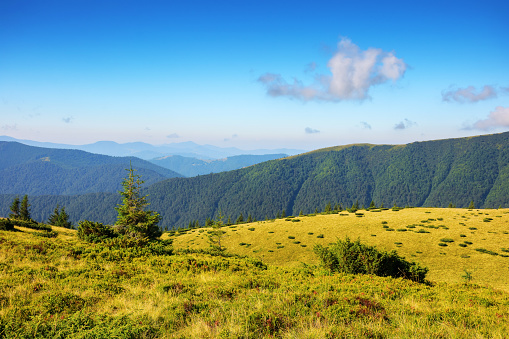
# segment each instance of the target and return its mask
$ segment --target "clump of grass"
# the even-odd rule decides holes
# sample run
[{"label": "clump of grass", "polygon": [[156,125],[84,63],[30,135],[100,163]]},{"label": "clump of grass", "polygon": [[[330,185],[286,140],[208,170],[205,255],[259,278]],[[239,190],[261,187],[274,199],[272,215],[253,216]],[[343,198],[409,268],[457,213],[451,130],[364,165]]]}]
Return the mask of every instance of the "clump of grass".
[{"label": "clump of grass", "polygon": [[384,221],[380,222],[384,225],[389,223],[387,221]]},{"label": "clump of grass", "polygon": [[460,237],[466,237],[466,235],[462,234],[460,234]]},{"label": "clump of grass", "polygon": [[399,232],[405,232],[408,230],[405,228],[400,228],[396,230]]},{"label": "clump of grass", "polygon": [[446,243],[450,243],[454,242],[454,240],[450,238],[444,238],[440,239],[440,241]]},{"label": "clump of grass", "polygon": [[288,239],[295,239],[295,236],[288,236]]},{"label": "clump of grass", "polygon": [[475,227],[470,227],[467,229],[472,230],[477,230],[477,228]]},{"label": "clump of grass", "polygon": [[293,241],[294,244],[299,244],[302,242],[298,241]]},{"label": "clump of grass", "polygon": [[445,243],[442,242],[438,243],[439,246],[444,247],[449,246]]},{"label": "clump of grass", "polygon": [[461,247],[467,247],[467,244],[461,243],[458,245]]},{"label": "clump of grass", "polygon": [[464,241],[464,243],[468,245],[472,245],[473,243],[470,241]]},{"label": "clump of grass", "polygon": [[477,248],[474,250],[482,253],[493,255],[496,256],[500,255],[496,252],[492,251],[482,248]]},{"label": "clump of grass", "polygon": [[317,238],[324,238],[324,235],[323,234],[319,234],[318,236],[317,234]]},{"label": "clump of grass", "polygon": [[249,227],[248,229],[249,231],[253,231],[256,229],[253,227]]},{"label": "clump of grass", "polygon": [[389,231],[395,231],[395,229],[391,228],[387,228],[384,230]]},{"label": "clump of grass", "polygon": [[313,235],[315,233],[311,232],[308,232],[308,235]]}]

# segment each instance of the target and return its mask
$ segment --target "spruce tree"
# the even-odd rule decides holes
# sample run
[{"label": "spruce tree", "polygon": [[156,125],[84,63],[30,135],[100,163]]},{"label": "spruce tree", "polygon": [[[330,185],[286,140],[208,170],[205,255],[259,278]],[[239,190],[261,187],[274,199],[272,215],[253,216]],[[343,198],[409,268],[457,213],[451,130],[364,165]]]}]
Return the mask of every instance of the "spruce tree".
[{"label": "spruce tree", "polygon": [[18,219],[20,215],[20,200],[18,196],[16,196],[16,197],[13,201],[10,207],[11,213],[9,214],[9,218],[14,219]]},{"label": "spruce tree", "polygon": [[57,224],[59,221],[60,214],[59,210],[59,206],[57,203],[57,205],[53,212],[50,216],[47,223],[50,225],[57,226]]},{"label": "spruce tree", "polygon": [[224,235],[226,232],[221,229],[223,225],[223,221],[224,215],[223,217],[222,213],[219,209],[218,216],[215,222],[213,222],[212,229],[209,233],[208,236],[210,247],[214,250],[220,251],[221,252],[225,250],[224,246],[222,246],[221,241],[223,239]]},{"label": "spruce tree", "polygon": [[19,212],[19,218],[23,220],[27,221],[31,220],[30,211],[30,206],[32,206],[28,203],[28,199],[27,195],[25,195],[22,200]]},{"label": "spruce tree", "polygon": [[72,228],[72,224],[69,220],[69,215],[66,213],[65,208],[66,207],[62,207],[58,217],[57,226],[68,228]]},{"label": "spruce tree", "polygon": [[157,225],[160,220],[160,216],[158,213],[145,209],[149,204],[146,199],[148,195],[141,195],[141,186],[143,182],[140,175],[135,174],[135,170],[130,166],[127,177],[122,181],[123,191],[119,193],[123,196],[123,203],[115,208],[118,213],[117,219],[115,226],[118,233],[126,235],[133,238],[143,238],[154,239],[159,237],[162,233]]}]

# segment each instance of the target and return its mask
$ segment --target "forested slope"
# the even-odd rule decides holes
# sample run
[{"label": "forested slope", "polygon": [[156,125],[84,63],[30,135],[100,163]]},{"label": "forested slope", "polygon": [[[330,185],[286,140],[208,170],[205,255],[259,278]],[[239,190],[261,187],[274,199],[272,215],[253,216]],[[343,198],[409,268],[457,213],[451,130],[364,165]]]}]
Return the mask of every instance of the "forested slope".
[{"label": "forested slope", "polygon": [[14,142],[0,142],[0,194],[56,195],[67,195],[104,192],[117,192],[121,187],[122,178],[127,174],[125,170],[131,164],[145,180],[147,185],[173,177],[180,177],[181,175],[175,172],[134,157],[113,157],[95,154],[77,150],[71,150],[53,149],[29,146]]},{"label": "forested slope", "polygon": [[[162,227],[187,226],[191,220],[198,220],[202,226],[205,219],[216,217],[219,210],[234,222],[241,212],[245,220],[249,215],[257,219],[273,218],[284,210],[287,215],[315,212],[315,208],[322,210],[327,203],[340,204],[346,209],[358,201],[359,206],[368,206],[372,200],[379,206],[429,206],[446,207],[450,204],[465,208],[472,200],[476,207],[509,207],[509,133],[474,137],[411,143],[406,145],[373,145],[363,144],[328,148],[292,157],[266,162],[238,170],[189,178],[174,178],[148,186],[145,192],[149,194],[150,208],[162,214]],[[95,196],[80,197],[81,204],[73,204],[73,209],[69,208],[69,213],[79,219],[83,219],[86,211],[72,210],[87,205],[89,215],[94,205],[96,211],[111,211],[115,204],[108,205]],[[114,222],[114,213],[107,217],[106,212],[104,218],[97,221]],[[41,196],[39,203],[32,199],[33,209],[44,201]],[[105,195],[111,202],[115,199],[114,195]],[[8,202],[4,201],[0,205],[8,207]],[[7,214],[3,206],[2,213]]]}]

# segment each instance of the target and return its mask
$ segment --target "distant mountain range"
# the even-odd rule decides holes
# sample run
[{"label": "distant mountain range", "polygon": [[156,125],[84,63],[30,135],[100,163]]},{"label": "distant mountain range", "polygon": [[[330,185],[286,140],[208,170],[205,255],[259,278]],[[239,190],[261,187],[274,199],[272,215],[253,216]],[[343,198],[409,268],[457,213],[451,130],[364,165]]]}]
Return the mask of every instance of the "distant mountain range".
[{"label": "distant mountain range", "polygon": [[[357,203],[366,206],[373,200],[377,206],[427,206],[446,207],[450,204],[459,207],[467,207],[472,200],[477,208],[509,207],[509,132],[499,134],[412,143],[405,145],[378,145],[360,144],[327,148],[291,157],[260,163],[243,169],[188,178],[172,178],[146,186],[145,194],[149,194],[150,208],[162,215],[161,226],[166,228],[187,226],[190,221],[198,220],[202,226],[205,219],[216,217],[219,211],[235,220],[242,213],[245,218],[249,215],[257,219],[273,218],[284,210],[287,216],[314,212],[316,207],[322,211],[327,203],[340,204],[345,208]],[[119,198],[119,193],[97,193],[72,197],[44,196],[30,197],[34,217],[45,221],[57,203],[65,206],[73,221],[88,219],[112,224],[116,218],[114,208]],[[0,215],[7,215],[13,195],[0,195]],[[118,181],[118,177],[110,179]]]},{"label": "distant mountain range", "polygon": [[144,160],[134,157],[114,157],[89,153],[83,151],[34,147],[15,142],[0,142],[0,194],[56,195],[69,195],[104,192],[115,192],[120,191],[122,179],[126,177],[126,170],[131,164],[143,178],[147,185],[170,178],[182,177],[182,175]]},{"label": "distant mountain range", "polygon": [[282,158],[288,156],[285,154],[267,154],[263,155],[241,155],[229,157],[221,159],[209,160],[203,160],[175,155],[148,160],[151,162],[159,166],[170,169],[187,177],[191,177],[195,176],[234,170],[271,160]]},{"label": "distant mountain range", "polygon": [[225,148],[209,145],[199,145],[193,142],[172,143],[156,146],[141,142],[136,142],[120,144],[112,141],[100,141],[92,144],[80,145],[74,145],[40,142],[29,140],[21,140],[6,136],[0,136],[0,141],[12,141],[31,146],[50,148],[83,150],[87,152],[112,156],[134,156],[146,160],[172,155],[177,155],[205,160],[218,159],[240,155],[255,155],[278,154],[296,155],[305,152],[304,150],[292,149],[267,149],[241,150],[237,148]]}]

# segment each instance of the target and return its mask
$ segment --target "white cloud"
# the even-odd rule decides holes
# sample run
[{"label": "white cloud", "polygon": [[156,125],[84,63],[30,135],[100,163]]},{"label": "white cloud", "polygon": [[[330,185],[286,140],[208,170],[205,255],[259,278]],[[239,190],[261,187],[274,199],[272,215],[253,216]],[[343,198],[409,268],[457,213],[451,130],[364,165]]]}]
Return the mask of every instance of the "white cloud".
[{"label": "white cloud", "polygon": [[320,133],[320,131],[315,129],[309,128],[311,127],[306,127],[305,129],[305,133],[307,134],[311,134]]},{"label": "white cloud", "polygon": [[363,51],[348,39],[342,38],[338,44],[337,50],[327,65],[332,75],[317,75],[315,84],[307,86],[297,79],[290,83],[283,79],[280,74],[267,73],[259,77],[258,81],[266,86],[268,96],[285,96],[305,101],[315,100],[324,101],[363,100],[369,98],[369,90],[372,86],[384,83],[391,80],[395,81],[402,77],[407,69],[407,65],[403,60],[398,58],[391,52],[386,52],[377,48],[369,48]]},{"label": "white cloud", "polygon": [[477,121],[473,126],[473,128],[484,130],[490,130],[499,127],[509,127],[509,107],[498,106],[495,110],[490,113],[487,119]]},{"label": "white cloud", "polygon": [[397,130],[403,130],[411,127],[415,125],[416,125],[416,123],[411,121],[407,119],[404,119],[404,120],[396,124],[395,123],[394,129]]},{"label": "white cloud", "polygon": [[[453,101],[461,103],[472,103],[497,97],[497,90],[492,86],[486,85],[480,90],[476,90],[474,86],[469,86],[465,88],[453,88],[442,92],[442,100],[448,102],[453,102]],[[502,91],[505,89],[501,89]]]},{"label": "white cloud", "polygon": [[231,141],[233,139],[238,138],[238,134],[234,134],[230,137],[232,138],[224,138],[224,141],[227,142]]},{"label": "white cloud", "polygon": [[180,137],[177,133],[174,133],[167,135],[167,138],[178,138]]},{"label": "white cloud", "polygon": [[17,124],[12,125],[8,125],[6,124],[7,125],[2,125],[1,129],[7,131],[15,131],[19,128],[17,128]]},{"label": "white cloud", "polygon": [[371,125],[366,122],[365,123],[364,121],[360,123],[362,128],[366,129],[370,129],[370,130],[372,129]]}]

